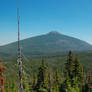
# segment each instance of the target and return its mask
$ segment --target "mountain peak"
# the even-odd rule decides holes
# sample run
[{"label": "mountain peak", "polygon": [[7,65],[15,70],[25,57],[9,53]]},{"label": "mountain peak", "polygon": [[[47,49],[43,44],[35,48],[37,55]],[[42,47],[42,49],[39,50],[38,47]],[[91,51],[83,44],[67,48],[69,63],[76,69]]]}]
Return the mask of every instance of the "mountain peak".
[{"label": "mountain peak", "polygon": [[52,31],[47,34],[60,34],[60,33],[56,31]]},{"label": "mountain peak", "polygon": [[[62,34],[57,32],[58,31],[52,31],[47,34],[43,35],[30,38],[22,40],[21,43],[23,49],[23,53],[30,56],[30,55],[34,56],[32,55],[44,55],[48,53],[52,54],[51,53],[65,52],[70,50],[75,51],[85,51],[92,50],[92,46],[86,42],[78,39],[76,38],[75,38],[65,35]],[[0,47],[0,55],[11,56],[15,55],[13,56],[15,56],[17,52],[17,42],[13,43]]]}]

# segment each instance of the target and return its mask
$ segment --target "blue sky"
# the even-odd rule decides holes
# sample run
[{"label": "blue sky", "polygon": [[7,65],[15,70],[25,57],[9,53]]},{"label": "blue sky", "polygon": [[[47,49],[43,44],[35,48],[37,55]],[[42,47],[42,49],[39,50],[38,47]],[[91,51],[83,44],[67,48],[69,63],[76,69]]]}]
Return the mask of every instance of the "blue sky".
[{"label": "blue sky", "polygon": [[[51,31],[55,30],[63,34],[75,37],[86,41],[92,44],[92,0],[20,0],[21,4],[20,6],[21,26],[21,39],[29,38],[30,37],[47,33]],[[10,43],[17,40],[17,0],[0,0],[0,45],[4,45],[5,44]]]}]

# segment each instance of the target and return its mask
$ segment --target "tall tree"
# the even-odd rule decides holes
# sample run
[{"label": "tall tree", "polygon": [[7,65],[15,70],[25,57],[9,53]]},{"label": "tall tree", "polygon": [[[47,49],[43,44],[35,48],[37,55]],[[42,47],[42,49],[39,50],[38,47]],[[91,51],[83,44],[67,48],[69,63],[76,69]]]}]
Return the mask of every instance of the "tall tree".
[{"label": "tall tree", "polygon": [[49,88],[49,92],[53,92],[53,79],[51,71],[49,71],[48,76]]},{"label": "tall tree", "polygon": [[37,83],[35,87],[35,90],[38,92],[48,92],[48,81],[47,68],[44,62],[44,60],[42,60],[42,64],[39,69],[39,72],[37,78]]},{"label": "tall tree", "polygon": [[[82,88],[83,84],[84,74],[83,67],[80,63],[77,57],[76,57],[74,61],[72,53],[73,52],[69,51],[67,62],[65,65],[65,76],[67,76],[64,83],[65,89],[70,90],[71,87],[71,92],[73,89],[73,92],[76,92],[77,89],[77,92],[82,92]],[[66,86],[65,87],[65,85],[66,85]]]},{"label": "tall tree", "polygon": [[78,59],[78,57],[76,57],[74,63],[74,70],[73,71],[74,77],[78,77],[79,82],[83,81],[83,77],[84,73],[83,67],[80,63]]},{"label": "tall tree", "polygon": [[64,82],[61,86],[61,92],[72,92],[73,88],[72,90],[71,84],[71,80],[69,76],[68,75],[67,73],[66,78]]},{"label": "tall tree", "polygon": [[65,77],[66,75],[70,77],[71,80],[73,77],[73,73],[74,65],[74,61],[72,51],[69,51],[69,52],[66,64],[65,65]]},{"label": "tall tree", "polygon": [[73,84],[72,83],[73,92],[83,92],[81,91],[80,90],[78,80],[77,76],[76,78],[75,76],[72,80]]},{"label": "tall tree", "polygon": [[75,76],[72,76],[78,80],[76,80],[78,84],[78,86],[82,92],[82,88],[84,83],[84,72],[83,67],[80,63],[78,59],[78,57],[76,57],[74,62],[74,66],[73,75]]},{"label": "tall tree", "polygon": [[52,92],[60,92],[61,82],[61,78],[58,68],[55,73],[54,84],[54,91]]}]

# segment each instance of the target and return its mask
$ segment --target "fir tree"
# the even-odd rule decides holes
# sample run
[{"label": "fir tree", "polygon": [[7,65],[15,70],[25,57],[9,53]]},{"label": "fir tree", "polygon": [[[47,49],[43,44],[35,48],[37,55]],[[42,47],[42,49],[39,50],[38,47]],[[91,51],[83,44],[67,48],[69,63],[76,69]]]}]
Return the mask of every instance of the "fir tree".
[{"label": "fir tree", "polygon": [[74,64],[74,69],[73,74],[74,72],[74,77],[78,77],[79,83],[81,81],[82,83],[83,81],[82,82],[83,78],[84,72],[83,67],[80,63],[77,57],[76,58]]},{"label": "fir tree", "polygon": [[[74,91],[72,92],[76,92],[77,89],[77,92],[82,92],[83,80],[84,75],[83,68],[78,59],[77,57],[74,61],[73,59],[73,56],[71,51],[70,50],[68,57],[67,62],[65,66],[65,76],[67,76],[64,83],[65,89],[66,90],[70,91],[70,87],[71,88],[71,92]],[[66,86],[65,87],[65,85],[66,85]]]},{"label": "fir tree", "polygon": [[61,82],[61,78],[58,68],[55,73],[54,84],[54,91],[52,92],[60,92]]},{"label": "fir tree", "polygon": [[65,65],[65,77],[67,73],[68,75],[72,80],[73,76],[74,63],[72,52],[73,51],[69,51],[67,62]]},{"label": "fir tree", "polygon": [[84,72],[83,67],[80,63],[77,57],[76,58],[74,62],[74,67],[73,74],[74,76],[73,77],[77,79],[77,83],[79,88],[82,90],[82,88],[84,81]]},{"label": "fir tree", "polygon": [[47,68],[43,60],[42,59],[42,64],[40,68],[39,67],[39,72],[37,78],[37,83],[35,89],[37,92],[48,92],[48,81]]},{"label": "fir tree", "polygon": [[[72,85],[73,91],[74,92],[80,92],[80,90],[78,82],[78,78],[76,77],[72,79],[73,83]],[[81,92],[82,92],[82,91],[81,90]]]},{"label": "fir tree", "polygon": [[69,52],[66,64],[65,65],[65,80],[61,87],[61,89],[65,92],[73,92],[74,90],[72,86],[73,80],[72,82],[73,77],[74,63],[72,51],[69,51]]},{"label": "fir tree", "polygon": [[71,84],[71,80],[69,76],[68,78],[68,73],[66,77],[66,78],[62,86],[61,87],[62,92],[72,92],[73,88],[72,90]]},{"label": "fir tree", "polygon": [[53,92],[53,80],[51,71],[50,70],[48,74],[49,86],[49,92]]}]

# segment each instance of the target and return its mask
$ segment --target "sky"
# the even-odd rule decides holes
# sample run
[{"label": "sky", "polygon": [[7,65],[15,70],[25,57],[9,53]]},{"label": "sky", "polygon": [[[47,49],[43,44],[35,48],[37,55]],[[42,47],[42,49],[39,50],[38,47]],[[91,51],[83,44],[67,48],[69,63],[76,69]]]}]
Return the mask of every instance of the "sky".
[{"label": "sky", "polygon": [[[54,30],[59,32],[62,34],[68,35],[86,41],[91,44],[92,44],[92,0],[20,0],[20,25],[21,35],[21,39],[23,39],[39,35],[45,34],[49,32]],[[0,45],[4,45],[12,42],[17,41],[17,11],[18,3],[17,5],[18,0],[0,0]]]}]

